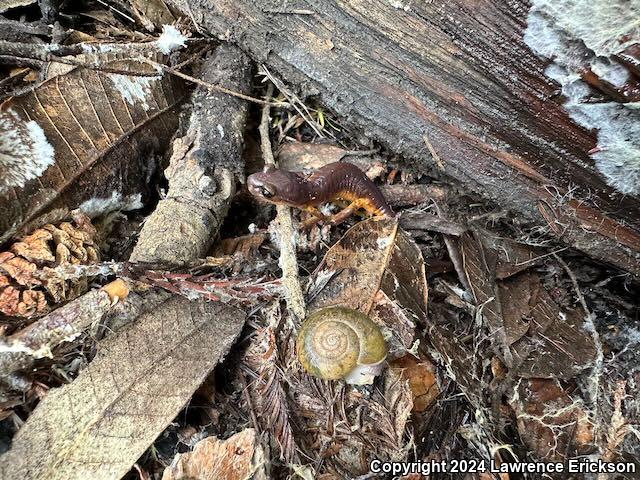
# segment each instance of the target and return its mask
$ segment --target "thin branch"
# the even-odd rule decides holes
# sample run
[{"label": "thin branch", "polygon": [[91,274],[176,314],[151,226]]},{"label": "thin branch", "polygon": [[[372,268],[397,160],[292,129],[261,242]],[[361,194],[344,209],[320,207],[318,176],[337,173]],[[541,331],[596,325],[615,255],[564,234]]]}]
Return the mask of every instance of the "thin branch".
[{"label": "thin branch", "polygon": [[444,163],[439,156],[430,142],[426,133],[424,134],[423,135],[423,140],[434,160],[439,170],[444,171],[445,171],[445,168]]},{"label": "thin branch", "polygon": [[294,93],[287,89],[283,82],[271,74],[266,65],[262,64],[261,66],[266,76],[273,84],[277,86],[280,91],[289,101],[289,105],[293,107],[311,127],[320,138],[325,138],[325,137],[318,128],[317,124],[313,119],[307,107]]},{"label": "thin branch", "polygon": [[237,92],[218,85],[212,84],[191,76],[178,71],[171,67],[142,57],[140,60],[148,64],[188,81],[208,89],[214,91],[226,94],[265,106],[286,106],[287,102],[272,102],[266,101]]},{"label": "thin branch", "polygon": [[[300,321],[305,317],[305,302],[298,274],[298,267],[295,242],[295,231],[289,207],[284,205],[276,205],[277,214],[276,219],[279,228],[280,240],[280,266],[282,270],[285,297],[289,311]],[[270,105],[265,105],[262,112],[261,122],[259,128],[262,152],[265,164],[275,165],[275,160],[273,154],[269,133]],[[267,99],[272,97],[274,89],[273,84],[270,83],[267,92]]]},{"label": "thin branch", "polygon": [[578,283],[577,279],[575,275],[568,265],[556,252],[552,252],[553,256],[556,260],[563,268],[569,277],[574,289],[576,295],[585,313],[588,318],[593,318],[591,313],[587,305]]}]

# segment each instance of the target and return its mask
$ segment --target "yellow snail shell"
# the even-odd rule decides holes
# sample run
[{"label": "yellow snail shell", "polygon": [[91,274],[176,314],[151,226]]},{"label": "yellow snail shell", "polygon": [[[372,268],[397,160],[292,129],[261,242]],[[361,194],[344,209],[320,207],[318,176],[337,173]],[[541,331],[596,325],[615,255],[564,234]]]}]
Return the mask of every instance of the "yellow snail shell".
[{"label": "yellow snail shell", "polygon": [[316,311],[309,315],[303,323],[297,338],[296,348],[298,360],[309,374],[323,379],[332,380],[344,378],[347,383],[361,385],[373,383],[374,377],[382,371],[387,352],[385,342],[379,327],[367,316],[356,310],[343,307],[328,307]]}]

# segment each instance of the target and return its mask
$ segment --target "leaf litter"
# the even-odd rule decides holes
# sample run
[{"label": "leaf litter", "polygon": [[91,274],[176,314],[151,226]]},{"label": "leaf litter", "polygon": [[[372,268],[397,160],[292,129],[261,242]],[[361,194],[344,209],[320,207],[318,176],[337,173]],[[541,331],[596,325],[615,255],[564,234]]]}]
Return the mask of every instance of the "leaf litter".
[{"label": "leaf litter", "polygon": [[[640,453],[638,426],[638,327],[637,280],[545,239],[533,239],[519,220],[448,181],[416,173],[393,153],[344,129],[323,106],[295,96],[294,88],[266,69],[259,70],[273,91],[251,82],[251,60],[202,36],[194,18],[178,20],[170,2],[116,2],[106,10],[101,2],[82,12],[85,25],[69,33],[70,43],[32,52],[32,65],[2,86],[25,89],[4,101],[0,115],[0,239],[0,442],[2,478],[368,478],[370,460],[479,459],[505,463],[522,459],[561,461],[583,455],[610,461],[633,461]],[[354,163],[376,181],[394,209],[402,213],[397,221],[352,220],[338,227],[322,225],[290,234],[307,311],[346,305],[370,316],[383,332],[387,348],[386,368],[370,387],[309,377],[296,359],[296,336],[302,320],[285,309],[279,257],[281,226],[271,222],[274,208],[256,203],[241,186],[246,174],[262,167],[260,155],[244,163],[252,142],[257,145],[259,114],[246,103],[268,104],[266,132],[280,166],[303,173],[336,161]],[[93,220],[78,225],[69,213],[78,208]],[[303,212],[292,211],[292,227],[306,220]],[[188,97],[187,83],[196,83],[195,95]],[[121,246],[117,232],[127,232]]]}]

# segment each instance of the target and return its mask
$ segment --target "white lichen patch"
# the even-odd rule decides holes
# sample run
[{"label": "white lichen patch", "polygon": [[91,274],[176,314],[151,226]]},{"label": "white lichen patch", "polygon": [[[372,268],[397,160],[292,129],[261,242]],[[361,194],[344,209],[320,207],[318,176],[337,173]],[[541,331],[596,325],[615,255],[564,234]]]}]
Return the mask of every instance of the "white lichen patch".
[{"label": "white lichen patch", "polygon": [[83,52],[89,55],[92,55],[98,53],[108,53],[112,52],[116,50],[116,46],[111,43],[82,43],[81,46]]},{"label": "white lichen patch", "polygon": [[121,193],[114,190],[109,198],[92,198],[82,203],[78,208],[82,212],[91,217],[98,216],[110,212],[120,210],[128,211],[138,209],[143,207],[141,194],[139,193],[123,197]]},{"label": "white lichen patch", "polygon": [[389,4],[395,8],[397,9],[401,9],[405,11],[410,11],[411,7],[410,3],[402,4],[404,3],[398,0],[389,0]]},{"label": "white lichen patch", "polygon": [[566,99],[564,106],[574,121],[583,127],[597,132],[597,147],[591,155],[598,170],[609,184],[624,194],[640,195],[640,104],[601,101],[589,85],[582,81],[580,73],[588,68],[603,81],[617,88],[622,87],[629,78],[629,74],[625,68],[614,60],[613,55],[622,51],[632,40],[640,35],[640,2],[627,2],[623,0],[533,0],[528,17],[524,40],[534,53],[552,61],[544,74],[560,84],[562,93]]},{"label": "white lichen patch", "polygon": [[618,88],[624,86],[628,81],[630,76],[628,71],[621,65],[610,61],[601,57],[597,57],[591,64],[591,71],[603,80]]},{"label": "white lichen patch", "polygon": [[159,51],[164,54],[168,54],[177,49],[186,46],[187,37],[180,32],[174,25],[163,25],[162,29],[163,29],[162,33],[156,42]]},{"label": "white lichen patch", "polygon": [[564,32],[570,37],[583,42],[585,46],[597,56],[609,56],[623,50],[634,43],[640,35],[640,2],[625,0],[532,0],[532,12],[537,12],[553,20],[554,30]]},{"label": "white lichen patch", "polygon": [[157,81],[157,77],[130,76],[119,74],[108,74],[108,77],[112,82],[114,86],[122,96],[126,102],[133,106],[139,103],[146,112],[151,108],[149,102],[153,97],[151,89],[153,81]]},{"label": "white lichen patch", "polygon": [[219,133],[221,139],[223,139],[225,134],[223,126],[221,124],[217,124],[217,129]]},{"label": "white lichen patch", "polygon": [[49,142],[42,128],[34,121],[25,121],[14,111],[10,109],[0,113],[0,193],[12,188],[21,188],[29,181],[40,177],[55,161],[55,155],[54,148]]},{"label": "white lichen patch", "polygon": [[390,236],[386,236],[388,237],[381,237],[376,240],[377,247],[381,250],[385,249],[390,245],[393,240],[394,239]]}]

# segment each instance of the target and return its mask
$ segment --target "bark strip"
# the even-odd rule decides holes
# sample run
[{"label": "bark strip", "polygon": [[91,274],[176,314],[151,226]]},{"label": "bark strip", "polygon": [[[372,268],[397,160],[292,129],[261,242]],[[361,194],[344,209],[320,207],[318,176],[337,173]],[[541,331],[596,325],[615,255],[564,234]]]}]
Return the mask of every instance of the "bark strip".
[{"label": "bark strip", "polygon": [[[197,18],[201,29],[234,42],[303,95],[314,95],[339,116],[342,123],[384,143],[390,150],[410,160],[417,170],[443,173],[519,215],[548,234],[595,257],[640,274],[640,202],[637,197],[622,195],[606,184],[587,152],[597,144],[594,133],[585,131],[570,119],[557,96],[557,87],[544,76],[545,63],[534,55],[523,40],[528,4],[524,0],[476,2],[461,0],[450,2],[390,2],[385,0],[313,1],[312,14],[300,15],[289,5],[287,14],[273,14],[273,0],[172,0],[177,7]],[[437,152],[437,163],[430,152]]]}]

